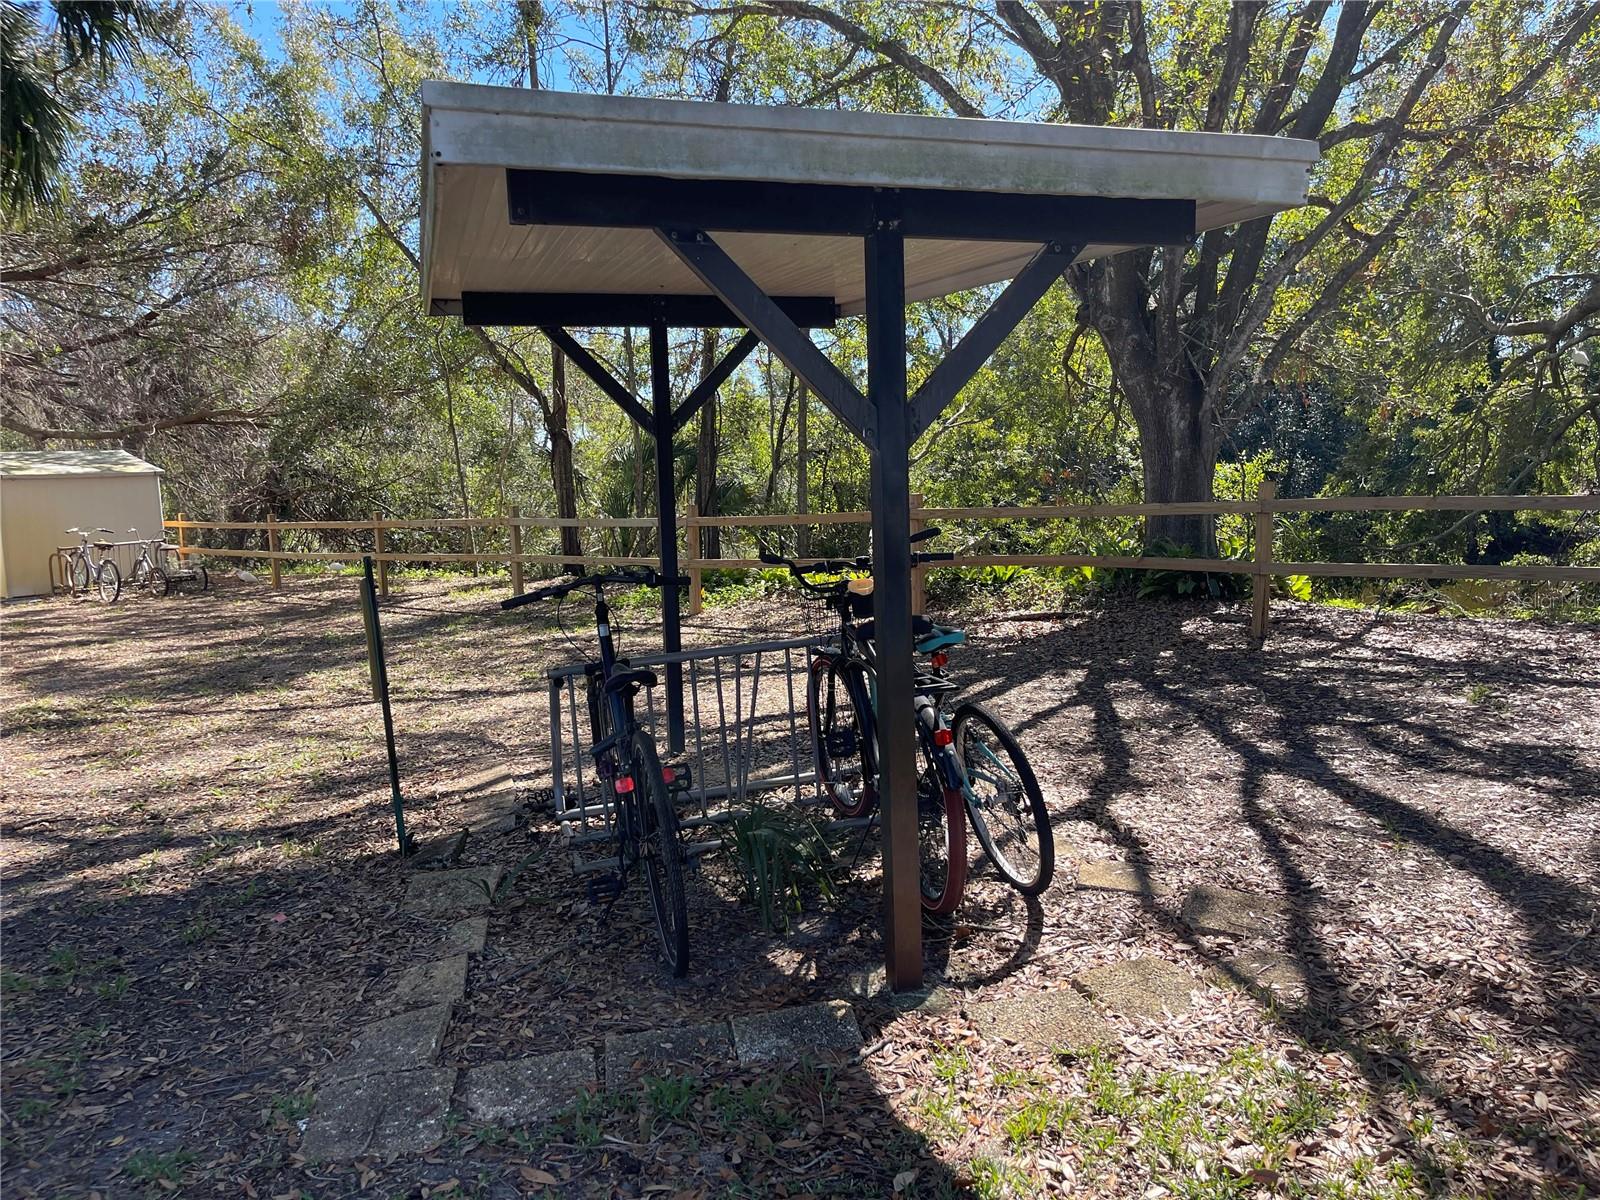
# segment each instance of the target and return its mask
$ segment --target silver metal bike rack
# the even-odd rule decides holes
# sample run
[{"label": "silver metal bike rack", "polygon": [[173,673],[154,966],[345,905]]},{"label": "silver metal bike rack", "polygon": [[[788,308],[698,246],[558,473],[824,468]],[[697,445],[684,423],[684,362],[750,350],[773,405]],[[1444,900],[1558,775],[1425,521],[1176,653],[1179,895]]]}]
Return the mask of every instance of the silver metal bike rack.
[{"label": "silver metal bike rack", "polygon": [[[689,736],[683,755],[662,757],[667,764],[683,763],[691,769],[692,785],[679,801],[688,854],[696,855],[721,847],[720,839],[702,840],[705,833],[736,816],[752,795],[804,805],[820,803],[806,704],[806,672],[816,638],[795,638],[627,657],[631,667],[656,668],[675,663],[683,665],[685,724]],[[612,845],[613,801],[597,779],[588,750],[591,738],[584,684],[587,666],[580,662],[548,671],[552,753],[552,800],[577,872],[615,870],[615,857],[594,857],[588,852]],[[639,723],[656,737],[658,748],[665,745],[666,716],[659,686],[644,690],[636,703]]]}]

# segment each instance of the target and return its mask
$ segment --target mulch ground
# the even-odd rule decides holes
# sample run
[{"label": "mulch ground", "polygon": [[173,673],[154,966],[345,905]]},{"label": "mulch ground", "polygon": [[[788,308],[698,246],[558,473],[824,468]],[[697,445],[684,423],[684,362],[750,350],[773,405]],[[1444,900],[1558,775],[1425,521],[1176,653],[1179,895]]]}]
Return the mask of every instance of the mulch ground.
[{"label": "mulch ground", "polygon": [[[295,1154],[316,1076],[378,1012],[400,968],[437,955],[438,923],[403,912],[379,713],[371,698],[353,580],[290,580],[282,593],[222,579],[213,593],[158,602],[9,604],[0,615],[4,906],[4,1189],[8,1195],[643,1195],[1010,1195],[1592,1195],[1600,1191],[1600,630],[1281,605],[1267,649],[1251,651],[1238,613],[1142,603],[1043,620],[977,619],[956,667],[969,692],[1009,717],[1027,745],[1062,836],[1084,857],[1134,863],[1173,888],[1155,897],[1077,888],[1071,861],[1039,903],[1026,905],[981,868],[955,920],[926,927],[930,978],[948,986],[956,1006],[936,1015],[858,1003],[869,1049],[840,1071],[711,1075],[646,1099],[602,1094],[547,1132],[461,1128],[427,1158],[308,1167]],[[846,995],[852,974],[880,959],[876,860],[856,836],[835,843],[850,869],[835,905],[814,904],[787,934],[762,934],[721,855],[690,877],[696,968],[681,984],[662,977],[638,888],[607,912],[574,879],[549,814],[533,811],[522,828],[467,842],[466,863],[530,863],[497,909],[444,1050],[459,1066],[599,1043],[607,1033],[659,1028]],[[475,772],[506,768],[537,789],[549,772],[545,669],[580,656],[545,613],[500,614],[494,588],[407,581],[384,611],[408,815],[422,840],[461,824],[452,787]],[[1115,1056],[1038,1056],[981,1038],[966,1016],[976,1002],[1058,988],[1085,969],[1138,956],[1160,957],[1193,973],[1195,1005],[1176,1018],[1115,1018]],[[1192,933],[1180,917],[1184,889],[1200,883],[1274,896],[1288,907],[1273,941],[1312,981],[1306,999],[1274,1003],[1215,976],[1237,944]],[[781,632],[793,623],[781,600],[708,611],[689,639],[706,644]],[[649,614],[626,615],[629,645],[652,643]]]}]

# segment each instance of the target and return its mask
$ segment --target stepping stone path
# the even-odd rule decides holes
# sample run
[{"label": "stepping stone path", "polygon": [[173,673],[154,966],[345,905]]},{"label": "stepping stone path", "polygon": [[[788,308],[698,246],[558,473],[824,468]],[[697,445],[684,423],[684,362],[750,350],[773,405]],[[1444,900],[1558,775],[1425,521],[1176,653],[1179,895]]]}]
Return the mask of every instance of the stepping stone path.
[{"label": "stepping stone path", "polygon": [[460,954],[452,957],[411,967],[402,972],[397,981],[395,994],[390,1007],[400,1011],[422,1006],[449,1005],[465,994],[468,959],[467,954]]},{"label": "stepping stone path", "polygon": [[[324,1073],[300,1149],[310,1162],[427,1151],[445,1140],[452,1105],[473,1120],[507,1128],[544,1122],[598,1084],[617,1090],[640,1077],[737,1062],[747,1066],[859,1051],[863,1042],[852,1006],[839,1000],[738,1017],[734,1020],[606,1037],[597,1074],[594,1046],[456,1069],[436,1065],[455,1002],[466,992],[470,954],[483,953],[489,920],[481,912],[504,873],[498,866],[416,872],[407,880],[405,911],[441,919],[439,939],[450,955],[409,967],[396,978],[390,1008],[398,1013],[361,1028],[345,1056]],[[1189,1011],[1199,981],[1173,962],[1142,956],[1083,972],[1068,987],[970,1004],[966,1013],[981,1034],[1040,1052],[1080,1052],[1119,1041],[1097,1005],[1129,1017],[1152,1018]],[[1205,885],[1190,889],[1182,905],[1183,920],[1196,931],[1255,941],[1282,929],[1289,910],[1282,900]],[[1290,955],[1260,946],[1240,952],[1212,976],[1289,997],[1304,997],[1308,985],[1301,964]],[[1172,888],[1123,862],[1083,859],[1076,848],[1057,840],[1058,859],[1078,865],[1079,886],[1152,898],[1171,896]],[[946,1012],[957,1004],[957,991],[937,986],[899,995],[888,991],[882,966],[858,971],[848,984],[850,996],[931,1014]],[[503,793],[476,779],[459,789],[486,803]],[[829,930],[820,924],[810,935],[823,939]],[[503,818],[514,825],[514,806]]]},{"label": "stepping stone path", "polygon": [[818,1052],[850,1053],[860,1048],[861,1034],[850,1005],[842,1001],[826,1002],[734,1018],[731,1023],[733,1045],[741,1065],[794,1059]]},{"label": "stepping stone path", "polygon": [[[452,1102],[471,1119],[508,1128],[546,1121],[599,1082],[593,1047],[457,1069],[435,1066],[455,1002],[465,994],[470,954],[483,951],[488,917],[459,915],[485,906],[485,887],[493,889],[502,877],[499,867],[419,872],[408,880],[405,909],[450,920],[441,937],[458,954],[409,967],[398,975],[390,1007],[403,1011],[360,1029],[349,1051],[323,1077],[302,1137],[301,1153],[312,1162],[426,1151],[443,1141]],[[771,1062],[860,1049],[861,1037],[852,1009],[844,1002],[830,1002],[711,1024],[607,1038],[604,1049],[604,1081],[609,1088],[621,1087],[636,1074],[662,1073],[711,1064]]]},{"label": "stepping stone path", "polygon": [[445,1119],[457,1081],[455,1069],[430,1067],[421,1069],[339,1080],[318,1088],[314,1115],[307,1123],[300,1150],[308,1160],[316,1162],[357,1157],[364,1154],[381,1155],[430,1150],[446,1137]]},{"label": "stepping stone path", "polygon": [[1129,1016],[1151,1018],[1186,1012],[1192,1005],[1192,990],[1200,985],[1186,970],[1165,960],[1151,957],[1139,957],[1085,971],[1074,977],[1074,982],[1105,1007]]},{"label": "stepping stone path", "polygon": [[975,1027],[985,1036],[998,1037],[1027,1049],[1043,1052],[1067,1051],[1080,1052],[1102,1044],[1114,1044],[1117,1039],[1112,1028],[1079,993],[1070,989],[1060,989],[973,1004],[968,1012]]},{"label": "stepping stone path", "polygon": [[888,989],[886,969],[881,963],[870,967],[857,970],[850,975],[847,986],[847,993],[855,999],[884,1002],[902,1012],[918,1011],[932,1016],[951,1011],[956,1005],[956,997],[950,988],[936,985],[898,993]]},{"label": "stepping stone path", "polygon": [[733,1042],[727,1022],[637,1033],[609,1035],[605,1040],[603,1057],[606,1086],[614,1090],[637,1076],[669,1074],[682,1067],[708,1063],[731,1063],[736,1060]]},{"label": "stepping stone path", "polygon": [[358,1034],[347,1055],[331,1068],[327,1077],[338,1080],[406,1071],[431,1065],[441,1048],[451,1012],[450,1004],[440,1004],[418,1009],[369,1024]]},{"label": "stepping stone path", "polygon": [[446,933],[446,945],[450,948],[469,954],[482,953],[486,942],[488,921],[484,916],[464,918],[450,926]]},{"label": "stepping stone path", "polygon": [[403,906],[407,912],[439,916],[459,913],[463,910],[481,910],[487,903],[486,886],[492,893],[503,873],[499,866],[418,873],[410,877]]},{"label": "stepping stone path", "polygon": [[1079,887],[1156,897],[1170,894],[1170,888],[1151,878],[1148,872],[1143,872],[1123,862],[1107,860],[1085,860],[1079,863]]},{"label": "stepping stone path", "polygon": [[1224,961],[1217,973],[1227,982],[1242,983],[1273,993],[1277,998],[1293,1001],[1304,1000],[1309,993],[1309,981],[1303,963],[1292,955],[1273,950],[1259,949],[1244,952]]},{"label": "stepping stone path", "polygon": [[1281,932],[1288,914],[1288,906],[1280,899],[1240,892],[1202,884],[1190,890],[1183,906],[1182,917],[1192,928],[1201,933],[1226,935],[1242,939],[1273,935]]},{"label": "stepping stone path", "polygon": [[589,1050],[574,1050],[468,1068],[461,1072],[461,1097],[463,1109],[473,1120],[508,1128],[544,1121],[572,1102],[581,1091],[596,1084],[594,1055]]}]

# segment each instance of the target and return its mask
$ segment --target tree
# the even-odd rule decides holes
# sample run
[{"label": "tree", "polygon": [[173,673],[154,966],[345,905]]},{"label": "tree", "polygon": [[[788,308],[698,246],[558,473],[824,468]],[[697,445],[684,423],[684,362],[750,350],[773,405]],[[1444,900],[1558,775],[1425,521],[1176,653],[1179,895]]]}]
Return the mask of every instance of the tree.
[{"label": "tree", "polygon": [[170,19],[155,6],[131,0],[53,0],[53,37],[40,29],[36,5],[0,0],[0,198],[9,212],[20,213],[51,204],[57,199],[57,175],[79,124],[74,117],[72,88],[87,83],[105,83],[116,60],[133,58],[140,36],[163,28]]},{"label": "tree", "polygon": [[[660,7],[709,22],[717,38],[771,38],[773,27],[792,31],[792,41],[833,43],[840,52],[801,60],[826,69],[826,76],[795,82],[795,91],[856,82],[866,59],[912,87],[921,106],[971,117],[1025,112],[1044,120],[1288,136],[1318,140],[1324,155],[1307,210],[1205,233],[1190,246],[1157,248],[1082,263],[1068,271],[1082,325],[1100,335],[1139,429],[1146,501],[1209,500],[1222,439],[1303,341],[1435,202],[1536,118],[1570,131],[1593,119],[1598,4],[1526,6],[1428,3],[1408,5],[1309,2],[1286,7],[1249,3],[1031,5],[1012,0],[986,7],[750,0],[735,4],[668,4]],[[1147,521],[1146,538],[1209,553],[1216,545],[1210,517],[1168,517]]]},{"label": "tree", "polygon": [[[76,119],[92,135],[60,184],[59,201],[0,231],[0,346],[5,350],[0,426],[41,446],[48,440],[127,444],[139,449],[157,431],[255,422],[280,390],[271,343],[281,324],[270,298],[282,276],[316,260],[340,217],[317,182],[291,170],[237,130],[319,120],[292,76],[259,91],[241,85],[239,74],[215,76],[211,97],[176,55],[137,58],[116,86],[97,91]],[[183,25],[168,30],[184,54],[225,56],[229,51],[210,31]],[[212,120],[208,114],[219,107],[230,112],[230,125]]]}]

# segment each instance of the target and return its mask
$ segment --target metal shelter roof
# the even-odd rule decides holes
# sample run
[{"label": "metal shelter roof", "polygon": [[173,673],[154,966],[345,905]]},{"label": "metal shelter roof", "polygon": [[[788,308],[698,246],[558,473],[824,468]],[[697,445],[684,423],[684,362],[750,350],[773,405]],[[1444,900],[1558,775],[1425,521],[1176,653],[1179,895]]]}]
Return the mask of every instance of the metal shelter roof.
[{"label": "metal shelter roof", "polygon": [[[423,84],[423,292],[432,314],[460,314],[463,294],[551,293],[704,296],[711,292],[647,227],[602,224],[588,214],[584,175],[741,185],[753,206],[790,185],[987,194],[1011,202],[1030,197],[1192,201],[1196,233],[1303,205],[1316,143],[1272,137],[883,114],[590,95],[429,81]],[[841,316],[863,311],[866,288],[859,239],[800,232],[801,220],[786,230],[729,232],[709,225],[718,242],[769,296],[828,298]],[[925,299],[1014,277],[1045,239],[1019,223],[1016,241],[906,234],[906,299]],[[1080,257],[1093,257],[1147,241],[1087,245]],[[515,225],[512,212],[520,202],[542,211]]]},{"label": "metal shelter roof", "polygon": [[161,474],[162,470],[126,451],[119,450],[60,450],[0,452],[0,478],[33,478],[75,476]]}]

